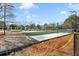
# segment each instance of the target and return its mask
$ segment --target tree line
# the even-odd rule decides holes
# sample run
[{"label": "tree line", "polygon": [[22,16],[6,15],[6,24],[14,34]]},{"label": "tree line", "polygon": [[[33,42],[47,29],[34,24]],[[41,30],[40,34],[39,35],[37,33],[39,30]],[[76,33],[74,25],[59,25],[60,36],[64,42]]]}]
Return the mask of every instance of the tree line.
[{"label": "tree line", "polygon": [[32,23],[28,25],[18,25],[14,24],[6,25],[6,21],[9,20],[13,19],[12,20],[13,22],[15,17],[14,12],[14,6],[15,8],[14,4],[8,3],[0,3],[0,20],[4,20],[2,21],[4,22],[0,21],[0,28],[3,28],[5,31],[8,27],[8,29],[16,29],[29,30],[50,30],[63,29],[73,29],[74,26],[75,28],[74,23],[75,25],[75,21],[76,19],[78,23],[79,22],[78,19],[79,21],[79,16],[75,17],[75,15],[71,15],[67,18],[65,20],[63,24],[56,23],[46,24],[42,25],[38,24],[37,25],[33,23]]},{"label": "tree line", "polygon": [[37,25],[33,23],[32,23],[28,25],[23,25],[11,24],[6,26],[6,29],[9,30],[14,29],[27,30],[32,31],[37,30],[35,31],[46,30],[44,31],[49,30],[54,30],[59,29],[63,29],[62,25],[58,24],[60,23],[56,23],[46,24],[46,23],[42,25],[38,24]]}]

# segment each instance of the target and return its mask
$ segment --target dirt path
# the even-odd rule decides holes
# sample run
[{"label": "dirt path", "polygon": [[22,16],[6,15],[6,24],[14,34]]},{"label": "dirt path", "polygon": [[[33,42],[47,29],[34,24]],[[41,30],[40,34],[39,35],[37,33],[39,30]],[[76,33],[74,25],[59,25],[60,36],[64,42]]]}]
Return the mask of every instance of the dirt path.
[{"label": "dirt path", "polygon": [[12,32],[7,32],[9,33],[5,33],[7,34],[3,36],[1,34],[0,39],[0,55],[4,54],[2,52],[4,51],[9,52],[6,50],[11,50],[15,49],[16,51],[16,48],[24,46],[26,46],[33,43],[32,41],[28,39],[25,35],[22,34],[17,32],[18,33]]},{"label": "dirt path", "polygon": [[[49,40],[36,44],[34,44],[34,45],[27,48],[25,48],[22,50],[14,53],[11,55],[23,55],[21,56],[28,55],[45,55],[43,56],[50,55],[73,55],[73,42],[70,43],[66,48],[62,49],[55,49],[54,51],[54,48],[57,48],[65,44],[71,36],[70,34],[69,36],[65,36],[60,38],[54,38],[54,41],[53,39]],[[13,32],[9,32],[4,36],[0,36],[0,51],[4,51],[5,50],[11,49],[22,46],[32,44],[33,42],[31,40],[30,41],[28,37],[22,34],[17,32],[18,33]]]},{"label": "dirt path", "polygon": [[51,39],[47,41],[42,42],[31,46],[22,50],[15,53],[15,55],[24,56],[72,56],[73,54],[73,50],[74,52],[73,47],[73,37],[72,40],[65,48],[59,49],[57,48],[61,48],[60,47],[66,44],[72,35],[67,35],[69,36],[66,36],[58,38]]}]

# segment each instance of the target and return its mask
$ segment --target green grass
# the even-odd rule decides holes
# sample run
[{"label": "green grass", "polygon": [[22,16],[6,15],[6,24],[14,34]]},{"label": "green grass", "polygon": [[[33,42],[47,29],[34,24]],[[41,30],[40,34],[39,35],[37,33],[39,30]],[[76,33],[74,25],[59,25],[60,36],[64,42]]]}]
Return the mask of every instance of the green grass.
[{"label": "green grass", "polygon": [[46,30],[48,31],[36,32],[28,32],[22,33],[28,36],[40,35],[47,34],[55,33],[64,32],[70,32],[70,30],[57,30],[59,31],[55,30],[50,30],[52,31]]},{"label": "green grass", "polygon": [[11,32],[21,32],[23,30],[11,30]]},{"label": "green grass", "polygon": [[40,35],[47,34],[56,33],[58,31],[45,31],[41,32],[28,32],[22,33],[29,36]]}]

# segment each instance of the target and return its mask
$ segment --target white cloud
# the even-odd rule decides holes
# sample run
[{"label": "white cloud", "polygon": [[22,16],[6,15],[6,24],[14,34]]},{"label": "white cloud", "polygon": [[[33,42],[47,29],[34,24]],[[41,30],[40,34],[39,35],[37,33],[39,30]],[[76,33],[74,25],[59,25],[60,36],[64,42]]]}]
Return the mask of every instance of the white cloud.
[{"label": "white cloud", "polygon": [[26,18],[28,19],[32,19],[38,16],[36,15],[27,15]]},{"label": "white cloud", "polygon": [[68,7],[73,10],[79,10],[79,4],[77,3],[70,4],[72,3],[68,4]]},{"label": "white cloud", "polygon": [[37,15],[32,15],[33,18],[37,17]]},{"label": "white cloud", "polygon": [[68,13],[65,11],[61,11],[60,14],[64,14],[64,15]]},{"label": "white cloud", "polygon": [[32,19],[32,16],[28,15],[25,17],[28,19]]},{"label": "white cloud", "polygon": [[20,9],[29,9],[34,8],[38,8],[38,6],[33,3],[22,3],[20,7]]}]

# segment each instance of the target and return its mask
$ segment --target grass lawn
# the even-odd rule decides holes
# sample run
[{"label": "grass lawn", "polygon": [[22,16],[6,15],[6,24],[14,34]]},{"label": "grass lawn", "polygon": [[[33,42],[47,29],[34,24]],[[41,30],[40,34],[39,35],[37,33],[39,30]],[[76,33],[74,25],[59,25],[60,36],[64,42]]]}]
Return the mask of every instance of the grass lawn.
[{"label": "grass lawn", "polygon": [[17,30],[13,29],[13,30],[10,31],[12,32],[21,32],[23,30]]},{"label": "grass lawn", "polygon": [[36,32],[26,32],[22,34],[24,34],[29,36],[40,35],[46,34],[57,33],[56,29],[55,31],[48,31]]},{"label": "grass lawn", "polygon": [[58,30],[50,30],[52,31],[48,30],[47,31],[43,31],[39,32],[41,31],[37,32],[24,32],[23,34],[30,36],[38,35],[49,34],[53,33],[66,32],[71,32],[71,30],[65,30],[67,29],[61,30],[62,29]]},{"label": "grass lawn", "polygon": [[[24,34],[28,36],[40,35],[47,34],[56,33],[63,32],[67,32],[69,30],[46,30],[48,31],[43,31],[31,32],[25,32],[21,33]],[[12,32],[21,32],[23,30],[11,29],[13,30],[9,30]]]}]

